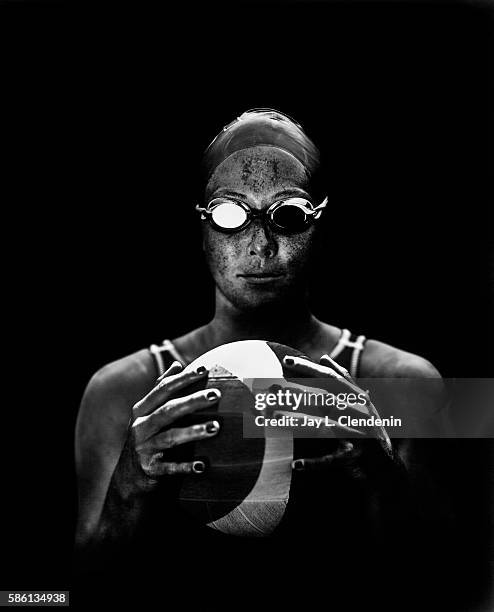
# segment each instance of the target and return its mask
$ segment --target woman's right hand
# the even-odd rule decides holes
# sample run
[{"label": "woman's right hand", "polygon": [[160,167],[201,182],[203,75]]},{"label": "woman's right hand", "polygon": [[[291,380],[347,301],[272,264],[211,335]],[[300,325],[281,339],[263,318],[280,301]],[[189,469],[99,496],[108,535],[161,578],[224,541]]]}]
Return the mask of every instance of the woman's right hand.
[{"label": "woman's right hand", "polygon": [[222,393],[217,389],[210,388],[177,397],[178,392],[185,392],[190,385],[206,384],[208,372],[203,366],[196,371],[184,373],[182,365],[176,360],[158,380],[158,384],[143,398],[133,406],[127,437],[119,463],[126,475],[127,486],[130,479],[140,491],[154,489],[161,477],[182,474],[200,474],[206,470],[206,464],[201,460],[182,462],[163,460],[164,453],[171,448],[191,442],[213,437],[218,433],[220,427],[218,421],[211,420],[204,423],[183,427],[173,427],[176,421],[199,410],[210,407],[218,402]]}]

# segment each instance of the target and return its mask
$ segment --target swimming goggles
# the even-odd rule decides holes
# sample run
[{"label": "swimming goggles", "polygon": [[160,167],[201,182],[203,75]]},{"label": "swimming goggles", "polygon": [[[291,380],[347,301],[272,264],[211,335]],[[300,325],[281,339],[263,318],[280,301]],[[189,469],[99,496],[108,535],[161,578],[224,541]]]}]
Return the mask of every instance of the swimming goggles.
[{"label": "swimming goggles", "polygon": [[208,220],[213,228],[224,233],[232,233],[241,231],[249,225],[254,218],[263,218],[276,231],[284,233],[298,233],[303,231],[321,215],[322,211],[327,205],[327,198],[319,205],[314,207],[310,200],[300,197],[290,197],[275,202],[265,210],[256,210],[251,208],[243,201],[228,197],[219,197],[211,200],[206,207],[196,206],[196,210],[200,212],[202,220]]}]

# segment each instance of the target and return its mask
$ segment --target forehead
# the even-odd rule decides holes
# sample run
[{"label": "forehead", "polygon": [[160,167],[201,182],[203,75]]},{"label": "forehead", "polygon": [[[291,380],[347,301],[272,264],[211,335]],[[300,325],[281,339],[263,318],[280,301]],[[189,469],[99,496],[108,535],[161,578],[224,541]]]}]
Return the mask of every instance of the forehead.
[{"label": "forehead", "polygon": [[303,164],[289,153],[275,147],[260,146],[238,151],[234,153],[218,165],[211,177],[206,188],[206,195],[210,195],[220,188],[237,191],[250,192],[254,194],[267,194],[283,189],[298,188],[305,189],[307,185],[307,176]]}]

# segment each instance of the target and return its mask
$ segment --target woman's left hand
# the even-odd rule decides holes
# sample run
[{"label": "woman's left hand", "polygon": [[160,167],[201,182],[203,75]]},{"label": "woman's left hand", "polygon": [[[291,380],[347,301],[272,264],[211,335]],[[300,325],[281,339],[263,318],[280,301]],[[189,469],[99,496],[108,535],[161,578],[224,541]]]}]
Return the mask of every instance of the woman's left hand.
[{"label": "woman's left hand", "polygon": [[[352,477],[359,480],[366,477],[365,462],[361,461],[366,440],[363,445],[360,440],[346,440],[341,440],[337,449],[332,453],[319,457],[303,458],[295,459],[292,464],[292,468],[297,471],[319,471],[339,467],[350,473]],[[380,417],[371,401],[368,392],[359,387],[351,376],[348,371],[327,355],[323,355],[318,364],[300,357],[286,356],[283,361],[285,368],[293,371],[294,377],[298,374],[304,377],[320,378],[329,377],[338,380],[347,389],[353,393],[366,395],[367,400],[365,406],[370,416]],[[385,452],[380,454],[387,455],[395,464],[395,459],[390,439],[384,427],[374,427],[373,433],[379,441],[382,448]]]}]

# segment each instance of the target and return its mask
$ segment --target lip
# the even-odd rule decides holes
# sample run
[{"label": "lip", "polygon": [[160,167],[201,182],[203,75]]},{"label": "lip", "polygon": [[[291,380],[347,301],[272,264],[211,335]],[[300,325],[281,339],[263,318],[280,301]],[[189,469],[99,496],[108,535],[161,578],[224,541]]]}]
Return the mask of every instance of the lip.
[{"label": "lip", "polygon": [[283,273],[246,273],[244,274],[238,274],[239,277],[244,278],[247,282],[258,283],[266,283],[273,282],[280,279],[286,275]]}]

